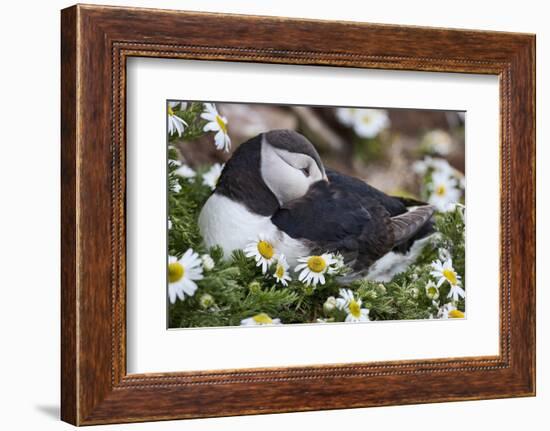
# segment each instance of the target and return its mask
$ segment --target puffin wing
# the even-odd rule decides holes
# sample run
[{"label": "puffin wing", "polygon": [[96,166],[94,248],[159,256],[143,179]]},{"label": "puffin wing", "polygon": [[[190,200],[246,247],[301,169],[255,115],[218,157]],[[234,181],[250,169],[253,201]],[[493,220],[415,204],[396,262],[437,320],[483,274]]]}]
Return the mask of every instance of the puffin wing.
[{"label": "puffin wing", "polygon": [[273,215],[271,220],[278,228],[294,238],[306,241],[312,250],[317,253],[330,252],[338,252],[342,254],[346,263],[356,271],[366,270],[377,260],[398,245],[407,241],[422,229],[433,214],[433,207],[429,206],[417,208],[392,217],[388,209],[376,199],[345,190],[324,181],[320,181],[312,186],[306,195],[289,203],[280,209]]},{"label": "puffin wing", "polygon": [[403,198],[395,197],[388,195],[365,182],[357,178],[342,174],[336,171],[327,168],[326,173],[332,187],[348,191],[357,195],[363,198],[374,200],[384,207],[392,217],[406,212],[408,206],[412,206],[421,205],[422,203]]},{"label": "puffin wing", "polygon": [[394,234],[395,247],[409,240],[417,234],[426,224],[431,218],[435,210],[433,206],[429,205],[424,205],[411,210],[407,212],[391,218],[392,229]]},{"label": "puffin wing", "polygon": [[326,181],[321,181],[311,186],[308,192],[301,198],[294,200],[278,210],[272,217],[272,221],[278,228],[294,238],[306,241],[313,251],[318,253],[327,252],[340,252],[348,264],[359,269],[368,267],[377,259],[391,250],[395,243],[392,220],[388,211],[374,199],[361,198],[353,193],[332,187]]},{"label": "puffin wing", "polygon": [[[427,203],[414,199],[387,195],[383,192],[371,186],[367,183],[359,179],[345,175],[333,170],[327,169],[327,176],[332,187],[338,188],[357,194],[360,198],[373,199],[385,208],[389,213],[391,217],[396,217],[403,214],[403,224],[396,218],[395,229],[396,243],[394,251],[401,253],[408,252],[416,240],[423,238],[434,232],[433,210]],[[402,230],[407,226],[406,231]],[[408,240],[403,239],[408,236]]]}]

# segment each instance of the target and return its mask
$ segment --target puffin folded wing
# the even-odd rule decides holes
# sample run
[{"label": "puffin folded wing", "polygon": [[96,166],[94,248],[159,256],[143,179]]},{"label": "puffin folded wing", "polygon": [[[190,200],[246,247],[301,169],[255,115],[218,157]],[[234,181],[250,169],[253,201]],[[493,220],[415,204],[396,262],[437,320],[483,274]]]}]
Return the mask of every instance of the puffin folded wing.
[{"label": "puffin folded wing", "polygon": [[331,187],[329,183],[321,181],[312,186],[306,195],[287,204],[274,214],[271,220],[280,229],[293,238],[300,240],[307,244],[312,253],[337,252],[342,254],[346,263],[355,270],[363,270],[369,267],[372,263],[392,249],[395,243],[390,214],[387,210],[374,199],[362,197],[338,188]]},{"label": "puffin folded wing", "polygon": [[391,218],[391,227],[393,231],[394,239],[394,246],[398,246],[414,237],[426,224],[430,220],[434,213],[435,209],[432,205],[424,205],[410,210],[407,212]]}]

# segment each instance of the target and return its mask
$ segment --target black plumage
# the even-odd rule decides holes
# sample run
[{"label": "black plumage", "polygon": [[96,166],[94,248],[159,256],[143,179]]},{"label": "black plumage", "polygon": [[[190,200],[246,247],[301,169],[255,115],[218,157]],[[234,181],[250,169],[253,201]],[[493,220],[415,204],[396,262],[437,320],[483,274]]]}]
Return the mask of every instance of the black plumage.
[{"label": "black plumage", "polygon": [[261,176],[260,167],[261,155],[262,135],[258,135],[239,146],[231,158],[226,164],[218,181],[215,192],[231,199],[237,202],[241,202],[253,213],[265,216],[271,216],[279,208],[279,204],[275,196],[267,186]]},{"label": "black plumage", "polygon": [[[387,195],[362,181],[327,169],[328,181],[320,181],[312,185],[306,195],[283,206],[272,216],[272,222],[280,229],[292,237],[308,241],[311,247],[320,253],[325,251],[342,253],[346,262],[357,271],[365,271],[377,260],[391,250],[405,252],[414,241],[433,232],[433,223],[431,219],[433,208],[421,202]],[[419,209],[409,212],[407,206],[423,205]]]}]

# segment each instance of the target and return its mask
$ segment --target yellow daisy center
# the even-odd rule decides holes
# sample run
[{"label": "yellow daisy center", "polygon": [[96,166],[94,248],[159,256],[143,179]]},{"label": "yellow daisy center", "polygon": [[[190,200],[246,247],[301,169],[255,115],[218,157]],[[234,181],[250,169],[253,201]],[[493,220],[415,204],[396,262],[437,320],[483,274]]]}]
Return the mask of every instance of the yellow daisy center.
[{"label": "yellow daisy center", "polygon": [[283,266],[279,264],[276,269],[275,274],[277,278],[282,279],[284,275],[285,271],[285,270]]},{"label": "yellow daisy center", "polygon": [[326,263],[325,259],[321,256],[312,256],[308,259],[307,264],[308,268],[312,271],[317,273],[321,273],[326,267]]},{"label": "yellow daisy center", "polygon": [[439,185],[435,190],[436,195],[440,196],[444,196],[446,192],[446,189],[444,185]]},{"label": "yellow daisy center", "polygon": [[451,310],[448,315],[452,318],[464,318],[464,316],[465,316],[463,312],[457,309],[453,310]]},{"label": "yellow daisy center", "polygon": [[428,288],[428,294],[430,297],[434,297],[437,293],[437,287],[433,286],[432,286]]},{"label": "yellow daisy center", "polygon": [[365,124],[369,124],[371,122],[371,118],[369,116],[365,116],[362,118],[362,122]]},{"label": "yellow daisy center", "polygon": [[224,134],[227,134],[227,128],[226,124],[223,120],[219,115],[215,115],[217,116],[215,118],[217,123]]},{"label": "yellow daisy center", "polygon": [[174,116],[174,109],[173,111],[172,107],[168,106],[168,114],[172,116],[173,114]]},{"label": "yellow daisy center", "polygon": [[264,240],[260,240],[257,245],[257,247],[258,251],[263,258],[268,259],[268,260],[272,258],[274,254],[274,250],[272,245],[268,242]]},{"label": "yellow daisy center", "polygon": [[361,312],[360,305],[357,301],[353,300],[351,300],[349,304],[349,309],[350,313],[353,317],[358,318],[361,316]]},{"label": "yellow daisy center", "polygon": [[272,323],[272,319],[265,313],[261,313],[259,314],[252,317],[254,318],[252,318],[256,323],[261,324],[270,324]]},{"label": "yellow daisy center", "polygon": [[177,262],[172,262],[174,263],[169,263],[168,268],[168,278],[170,283],[173,283],[178,281],[182,279],[185,273],[185,269],[183,265],[181,263]]},{"label": "yellow daisy center", "polygon": [[457,279],[457,275],[455,271],[450,269],[444,269],[442,272],[443,276],[449,281],[449,283],[453,285],[453,286],[457,284],[458,280]]}]

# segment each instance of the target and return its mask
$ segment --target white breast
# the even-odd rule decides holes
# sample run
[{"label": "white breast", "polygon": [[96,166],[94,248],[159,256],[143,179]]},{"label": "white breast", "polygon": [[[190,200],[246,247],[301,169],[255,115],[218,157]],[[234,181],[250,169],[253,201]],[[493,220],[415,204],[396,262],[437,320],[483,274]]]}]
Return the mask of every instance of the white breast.
[{"label": "white breast", "polygon": [[229,258],[234,250],[243,249],[258,238],[259,234],[263,234],[273,242],[276,253],[284,254],[290,266],[296,266],[298,257],[309,255],[309,249],[301,242],[290,237],[285,233],[279,230],[271,221],[270,217],[263,216],[252,213],[245,206],[226,197],[215,193],[207,201],[201,211],[199,218],[199,227],[206,246],[211,247],[217,245],[223,248],[225,259]]},{"label": "white breast", "polygon": [[396,275],[403,272],[418,259],[424,247],[431,239],[431,235],[429,236],[415,241],[409,251],[405,254],[398,253],[391,251],[386,254],[376,261],[369,269],[366,279],[371,281],[388,282]]}]

